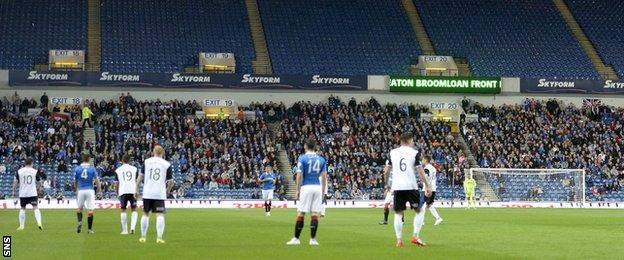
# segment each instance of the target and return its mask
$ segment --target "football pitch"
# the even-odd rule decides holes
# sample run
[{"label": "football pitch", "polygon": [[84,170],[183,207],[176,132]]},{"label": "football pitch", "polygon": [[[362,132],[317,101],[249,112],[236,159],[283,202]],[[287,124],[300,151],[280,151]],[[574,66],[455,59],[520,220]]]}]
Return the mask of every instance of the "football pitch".
[{"label": "football pitch", "polygon": [[120,236],[119,210],[96,210],[94,225],[95,234],[75,234],[75,214],[73,210],[42,210],[44,231],[37,230],[31,209],[27,210],[27,222],[25,231],[16,231],[18,210],[0,210],[0,234],[12,236],[11,250],[13,259],[269,259],[500,259],[621,259],[624,237],[622,210],[570,209],[438,209],[445,221],[441,226],[433,226],[433,218],[428,211],[421,236],[428,245],[420,248],[409,243],[412,227],[413,213],[408,214],[403,232],[406,244],[404,248],[396,248],[391,213],[389,225],[384,226],[377,224],[382,217],[382,209],[327,209],[327,217],[320,220],[317,238],[321,246],[313,247],[308,245],[309,233],[309,216],[306,220],[300,246],[286,246],[285,242],[293,236],[295,209],[274,209],[272,217],[265,217],[262,209],[169,209],[166,217],[165,244],[155,244],[155,219],[152,215],[147,243],[139,244],[140,216],[136,235]]}]

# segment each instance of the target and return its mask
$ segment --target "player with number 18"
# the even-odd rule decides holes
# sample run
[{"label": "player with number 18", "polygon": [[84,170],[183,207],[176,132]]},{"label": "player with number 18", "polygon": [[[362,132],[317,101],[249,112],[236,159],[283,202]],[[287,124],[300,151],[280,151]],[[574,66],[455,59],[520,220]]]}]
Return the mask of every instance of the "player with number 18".
[{"label": "player with number 18", "polygon": [[149,213],[156,213],[156,222],[157,238],[156,243],[165,243],[163,237],[165,226],[165,201],[169,192],[173,186],[172,173],[170,168],[171,164],[164,159],[165,152],[162,146],[156,145],[153,150],[153,157],[146,159],[144,163],[144,172],[139,175],[137,182],[136,190],[139,191],[139,186],[143,181],[143,215],[141,221],[141,237],[138,242],[145,243],[149,224]]}]

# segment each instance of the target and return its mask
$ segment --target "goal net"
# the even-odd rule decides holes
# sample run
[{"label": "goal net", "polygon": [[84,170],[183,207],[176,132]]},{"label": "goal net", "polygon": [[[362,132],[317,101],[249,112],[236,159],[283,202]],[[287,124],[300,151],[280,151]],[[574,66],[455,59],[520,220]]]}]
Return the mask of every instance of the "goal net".
[{"label": "goal net", "polygon": [[470,172],[477,180],[481,179],[481,182],[486,182],[479,185],[486,196],[490,193],[490,200],[495,200],[505,202],[566,202],[575,203],[581,205],[585,204],[585,171],[582,169],[506,169],[484,168],[471,168]]}]

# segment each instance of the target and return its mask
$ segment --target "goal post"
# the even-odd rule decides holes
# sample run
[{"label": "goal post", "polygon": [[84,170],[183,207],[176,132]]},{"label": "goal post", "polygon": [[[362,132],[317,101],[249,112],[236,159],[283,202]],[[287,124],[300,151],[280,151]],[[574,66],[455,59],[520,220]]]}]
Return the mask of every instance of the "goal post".
[{"label": "goal post", "polygon": [[492,192],[496,195],[498,200],[504,202],[567,202],[576,204],[580,206],[585,204],[586,189],[584,169],[523,169],[501,168],[471,168],[470,173],[476,178],[481,175],[486,183],[478,185],[487,188],[491,187]]}]

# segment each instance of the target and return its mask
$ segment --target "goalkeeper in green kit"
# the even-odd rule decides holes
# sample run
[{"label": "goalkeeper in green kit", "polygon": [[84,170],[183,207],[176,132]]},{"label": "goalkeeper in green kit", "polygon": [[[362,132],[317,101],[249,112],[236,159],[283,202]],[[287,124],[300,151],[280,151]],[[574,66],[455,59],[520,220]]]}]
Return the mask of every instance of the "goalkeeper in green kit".
[{"label": "goalkeeper in green kit", "polygon": [[471,206],[475,209],[476,209],[475,196],[475,192],[476,182],[472,175],[472,174],[467,178],[465,178],[464,183],[463,183],[465,195],[467,202],[467,209],[471,207]]}]

